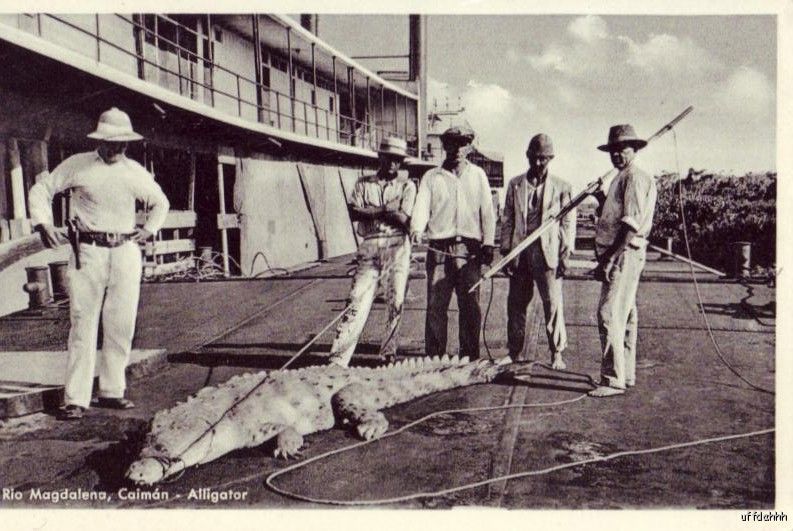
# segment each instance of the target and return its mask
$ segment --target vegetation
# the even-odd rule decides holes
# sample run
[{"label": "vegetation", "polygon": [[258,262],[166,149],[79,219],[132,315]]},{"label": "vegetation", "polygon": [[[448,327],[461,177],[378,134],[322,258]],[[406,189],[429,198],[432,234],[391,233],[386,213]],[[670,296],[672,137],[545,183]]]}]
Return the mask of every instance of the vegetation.
[{"label": "vegetation", "polygon": [[773,267],[775,263],[776,209],[776,173],[750,174],[739,176],[712,174],[690,170],[687,178],[680,180],[676,174],[663,174],[658,179],[658,197],[651,240],[657,242],[672,236],[674,252],[686,255],[680,213],[679,192],[682,185],[682,190],[685,218],[693,259],[723,270],[729,270],[733,254],[731,243],[741,241],[752,242],[751,263],[753,268],[765,270]]}]

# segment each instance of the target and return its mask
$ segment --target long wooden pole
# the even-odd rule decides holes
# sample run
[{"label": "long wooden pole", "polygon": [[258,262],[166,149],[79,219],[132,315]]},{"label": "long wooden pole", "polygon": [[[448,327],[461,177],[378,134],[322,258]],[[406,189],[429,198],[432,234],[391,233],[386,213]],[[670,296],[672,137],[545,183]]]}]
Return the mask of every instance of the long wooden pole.
[{"label": "long wooden pole", "polygon": [[[561,209],[559,213],[549,219],[513,248],[507,255],[503,257],[483,275],[481,279],[470,288],[469,293],[473,292],[482,282],[493,276],[535,241],[552,226],[557,223],[585,199],[590,195],[595,193],[609,179],[611,174],[615,172],[614,167],[598,179],[592,182],[581,192]],[[690,106],[646,140],[648,145],[671,129],[694,109]]]},{"label": "long wooden pole", "polygon": [[655,245],[649,244],[648,247],[664,255],[668,256],[685,263],[690,264],[700,269],[717,275],[723,277],[727,277],[726,273],[720,271],[709,267],[705,265],[672,252],[662,248]]}]

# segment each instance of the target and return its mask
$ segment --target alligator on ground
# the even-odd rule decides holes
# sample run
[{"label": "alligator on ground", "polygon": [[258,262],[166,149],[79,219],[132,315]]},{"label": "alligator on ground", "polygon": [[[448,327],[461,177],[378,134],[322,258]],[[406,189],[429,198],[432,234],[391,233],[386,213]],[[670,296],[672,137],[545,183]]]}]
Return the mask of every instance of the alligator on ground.
[{"label": "alligator on ground", "polygon": [[207,387],[173,408],[157,413],[151,423],[151,428],[139,457],[129,468],[126,476],[137,484],[152,485],[193,465],[206,463],[237,449],[256,446],[276,437],[275,455],[287,458],[298,456],[305,435],[332,428],[339,421],[352,427],[365,440],[379,437],[386,432],[389,423],[379,410],[439,391],[491,381],[498,375],[518,370],[524,363],[512,363],[508,357],[493,361],[443,356],[431,358],[415,358],[376,368],[342,367],[334,364],[281,371],[251,373],[237,376],[216,387]]}]

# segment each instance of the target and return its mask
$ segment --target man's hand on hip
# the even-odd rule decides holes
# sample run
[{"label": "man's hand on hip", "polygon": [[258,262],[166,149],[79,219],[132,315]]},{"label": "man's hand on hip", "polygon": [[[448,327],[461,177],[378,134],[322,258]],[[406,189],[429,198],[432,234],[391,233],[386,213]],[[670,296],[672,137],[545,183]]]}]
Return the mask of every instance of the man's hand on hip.
[{"label": "man's hand on hip", "polygon": [[64,237],[65,233],[63,229],[60,229],[50,224],[46,224],[42,223],[35,226],[34,228],[39,234],[44,244],[47,248],[54,248],[61,244],[59,237]]},{"label": "man's hand on hip", "polygon": [[152,233],[145,229],[141,227],[135,230],[130,239],[136,243],[146,242],[145,241],[152,237]]}]

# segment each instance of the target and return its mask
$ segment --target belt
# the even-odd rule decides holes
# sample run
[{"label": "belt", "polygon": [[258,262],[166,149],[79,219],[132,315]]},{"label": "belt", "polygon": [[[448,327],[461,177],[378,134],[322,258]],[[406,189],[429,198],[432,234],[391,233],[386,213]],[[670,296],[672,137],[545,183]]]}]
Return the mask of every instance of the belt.
[{"label": "belt", "polygon": [[475,243],[477,244],[482,243],[478,240],[473,238],[458,236],[454,237],[433,239],[429,240],[429,245],[449,245],[459,243]]},{"label": "belt", "polygon": [[105,247],[112,248],[117,247],[131,240],[133,233],[119,233],[97,232],[81,232],[79,234],[79,239],[80,243],[93,244],[100,247]]}]

